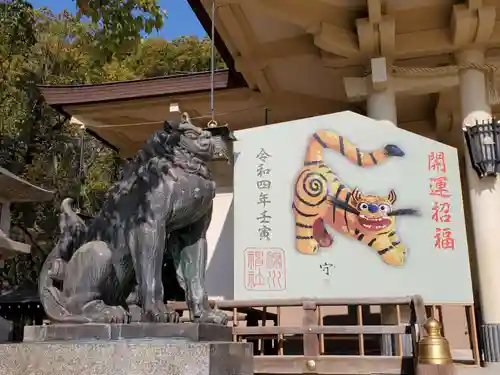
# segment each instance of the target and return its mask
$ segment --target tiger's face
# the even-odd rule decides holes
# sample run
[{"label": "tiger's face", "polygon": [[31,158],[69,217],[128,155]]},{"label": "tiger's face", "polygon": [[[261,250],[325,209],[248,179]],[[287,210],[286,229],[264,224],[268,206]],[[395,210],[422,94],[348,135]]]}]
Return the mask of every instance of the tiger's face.
[{"label": "tiger's face", "polygon": [[388,196],[384,197],[371,195],[363,195],[357,188],[352,193],[350,205],[360,212],[357,219],[358,229],[364,233],[368,232],[375,235],[377,234],[386,232],[390,229],[395,226],[395,217],[390,215],[393,205],[396,200],[396,193],[392,190],[390,191]]}]

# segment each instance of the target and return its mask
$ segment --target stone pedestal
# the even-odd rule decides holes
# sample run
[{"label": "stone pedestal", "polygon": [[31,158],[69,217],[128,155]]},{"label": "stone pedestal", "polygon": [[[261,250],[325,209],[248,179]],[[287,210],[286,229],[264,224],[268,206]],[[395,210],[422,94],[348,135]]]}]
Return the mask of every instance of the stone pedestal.
[{"label": "stone pedestal", "polygon": [[132,323],[128,324],[59,324],[39,326],[26,326],[24,332],[24,342],[54,341],[69,340],[112,340],[133,339],[156,338],[184,339],[197,342],[204,341],[232,341],[232,331],[231,327],[226,327],[210,324],[184,323],[176,324],[154,323]]},{"label": "stone pedestal", "polygon": [[25,342],[18,344],[8,344],[0,345],[0,375],[65,375],[69,374],[90,375],[253,375],[253,351],[252,344],[231,342],[231,328],[212,325],[190,324],[164,324],[160,323],[144,324],[118,324],[58,325],[26,327]]}]

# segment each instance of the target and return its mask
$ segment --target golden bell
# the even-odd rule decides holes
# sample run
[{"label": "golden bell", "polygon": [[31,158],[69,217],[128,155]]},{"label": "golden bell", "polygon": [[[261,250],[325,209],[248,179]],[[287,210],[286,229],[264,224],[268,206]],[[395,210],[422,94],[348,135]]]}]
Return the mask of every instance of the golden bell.
[{"label": "golden bell", "polygon": [[423,364],[435,364],[439,365],[452,364],[453,362],[448,341],[442,336],[441,329],[441,325],[435,318],[428,318],[423,326],[427,333],[426,337],[419,341],[418,346],[418,363]]}]

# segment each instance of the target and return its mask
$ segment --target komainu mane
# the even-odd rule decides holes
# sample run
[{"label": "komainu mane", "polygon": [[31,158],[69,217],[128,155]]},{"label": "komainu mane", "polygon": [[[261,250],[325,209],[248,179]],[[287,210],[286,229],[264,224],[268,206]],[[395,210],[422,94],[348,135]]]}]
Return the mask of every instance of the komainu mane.
[{"label": "komainu mane", "polygon": [[151,136],[126,169],[121,179],[109,190],[107,199],[98,215],[88,224],[84,223],[71,208],[71,199],[65,199],[61,205],[60,226],[61,234],[58,242],[44,263],[39,280],[39,289],[41,301],[49,318],[57,322],[130,322],[130,316],[127,299],[136,289],[142,313],[140,320],[154,322],[179,322],[179,316],[164,304],[164,290],[162,282],[162,269],[164,252],[170,252],[174,261],[179,283],[184,290],[191,317],[193,321],[224,324],[228,321],[224,312],[210,308],[205,289],[205,271],[207,259],[206,231],[210,223],[215,187],[206,163],[216,155],[227,154],[225,147],[230,139],[229,133],[224,142],[216,141],[210,132],[192,125],[184,114],[181,122],[164,122],[164,128]]}]

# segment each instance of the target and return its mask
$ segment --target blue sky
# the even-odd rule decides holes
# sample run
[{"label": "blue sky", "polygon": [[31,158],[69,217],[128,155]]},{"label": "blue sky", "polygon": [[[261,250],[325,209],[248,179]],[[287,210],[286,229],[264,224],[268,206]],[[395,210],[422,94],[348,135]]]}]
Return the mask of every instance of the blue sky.
[{"label": "blue sky", "polygon": [[[158,33],[151,34],[154,36],[158,36],[170,40],[180,36],[193,35],[200,37],[206,36],[206,34],[190,7],[186,0],[159,0],[159,3],[162,9],[167,9],[168,17],[162,30]],[[31,4],[36,8],[43,7],[48,7],[54,12],[59,12],[65,9],[74,12],[76,8],[75,0],[30,0]]]}]

